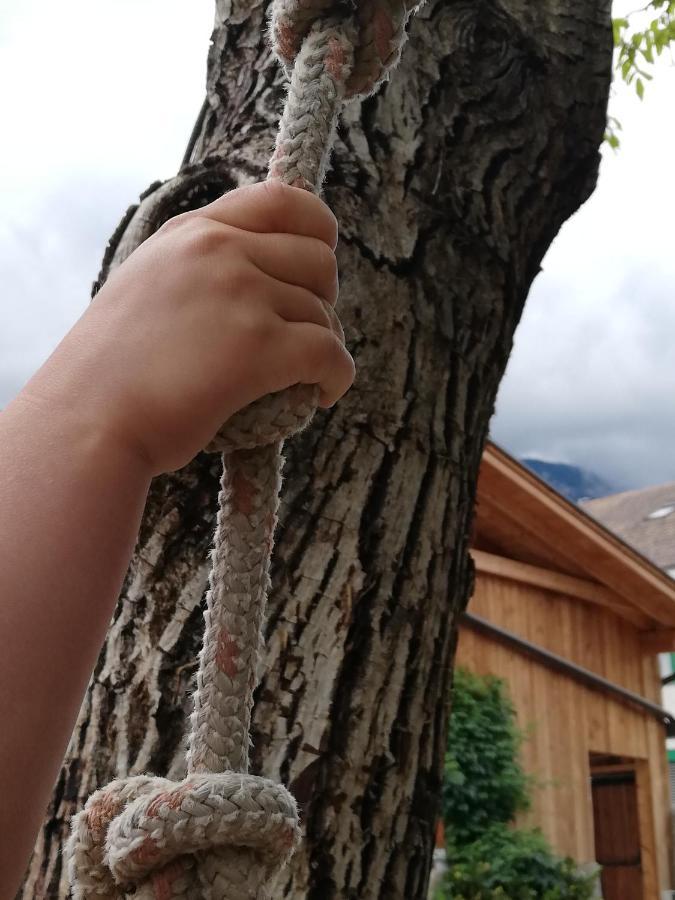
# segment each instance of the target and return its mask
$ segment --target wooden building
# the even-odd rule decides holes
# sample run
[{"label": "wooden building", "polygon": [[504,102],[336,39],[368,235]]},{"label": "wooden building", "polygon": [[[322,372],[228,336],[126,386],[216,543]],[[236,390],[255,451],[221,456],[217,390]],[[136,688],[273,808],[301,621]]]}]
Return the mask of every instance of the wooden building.
[{"label": "wooden building", "polygon": [[665,738],[675,731],[675,722],[662,710],[657,652],[675,649],[675,582],[492,444],[484,456],[479,484],[476,528],[472,553],[476,568],[476,588],[460,630],[457,663],[479,674],[492,673],[507,680],[520,724],[529,734],[522,749],[524,766],[537,780],[533,806],[522,823],[541,827],[556,851],[585,864],[597,861],[603,865],[602,885],[604,900],[661,900],[672,887],[670,801]]}]

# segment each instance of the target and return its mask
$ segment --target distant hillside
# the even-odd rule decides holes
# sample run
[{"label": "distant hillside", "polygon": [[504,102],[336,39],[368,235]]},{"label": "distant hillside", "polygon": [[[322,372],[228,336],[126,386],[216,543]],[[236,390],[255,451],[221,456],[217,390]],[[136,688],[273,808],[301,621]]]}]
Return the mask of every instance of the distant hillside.
[{"label": "distant hillside", "polygon": [[550,462],[532,458],[524,458],[520,461],[554,489],[571,501],[575,503],[582,499],[591,499],[615,493],[620,489],[599,477],[593,473],[579,467],[562,463]]}]

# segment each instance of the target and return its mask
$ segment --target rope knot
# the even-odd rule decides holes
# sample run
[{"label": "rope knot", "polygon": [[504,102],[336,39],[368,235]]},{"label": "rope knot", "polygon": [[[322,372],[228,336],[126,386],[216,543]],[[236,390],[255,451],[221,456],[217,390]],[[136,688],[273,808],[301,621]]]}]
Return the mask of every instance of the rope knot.
[{"label": "rope knot", "polygon": [[[344,99],[371,94],[384,81],[398,62],[406,37],[405,27],[411,14],[420,3],[409,0],[354,0],[341,5],[332,0],[274,0],[272,8],[272,41],[275,52],[289,75],[296,63],[304,42],[308,39],[315,44],[321,44],[320,33],[326,33],[328,45],[325,64],[337,80],[344,83]],[[315,79],[317,73],[310,70],[309,75]],[[307,68],[307,56],[302,64]]]},{"label": "rope knot", "polygon": [[316,409],[318,389],[313,385],[296,384],[286,390],[264,396],[238,412],[229,419],[205,449],[209,452],[230,453],[237,450],[248,450],[273,444],[282,441],[305,428],[309,423]]},{"label": "rope knot", "polygon": [[241,897],[265,898],[264,885],[287,861],[301,838],[295,801],[284,787],[263,777],[227,772],[216,775],[191,775],[179,784],[160,777],[140,776],[115,781],[93,795],[75,818],[68,848],[71,871],[78,872],[74,900],[96,895],[116,900],[133,891],[137,898],[169,898],[181,894],[184,884],[195,888],[195,896],[207,900],[224,897],[236,882]]},{"label": "rope knot", "polygon": [[[160,777],[140,776],[116,781],[91,796],[83,811],[73,818],[67,853],[74,900],[118,900],[266,900],[265,884],[287,861],[301,838],[296,803],[286,789],[268,779],[247,775],[250,726],[274,531],[279,501],[282,441],[308,425],[317,403],[317,386],[296,385],[261,399],[232,416],[206,449],[225,454],[209,589],[206,599],[205,624],[189,738],[188,777],[178,784]],[[405,25],[417,2],[412,0],[273,0],[272,35],[275,51],[292,75],[268,176],[317,193],[321,189],[343,100],[374,91],[398,60],[405,38]],[[324,304],[337,339],[344,341],[344,334],[332,306]]]}]

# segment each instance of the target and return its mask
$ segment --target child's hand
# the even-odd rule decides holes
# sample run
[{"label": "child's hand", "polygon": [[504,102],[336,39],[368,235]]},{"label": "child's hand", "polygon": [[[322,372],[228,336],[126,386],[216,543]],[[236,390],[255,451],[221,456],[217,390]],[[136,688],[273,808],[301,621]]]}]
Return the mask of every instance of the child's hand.
[{"label": "child's hand", "polygon": [[331,328],[326,306],[337,301],[338,283],[334,249],[338,238],[335,218],[323,202],[307,192],[274,181],[235,190],[207,207],[170,220],[113,273],[92,304],[25,391],[35,399],[77,408],[88,424],[132,448],[148,462],[153,474],[183,466],[202,448],[233,413],[259,397],[297,383],[319,384],[322,405],[331,405],[350,387],[354,376],[353,360]]}]

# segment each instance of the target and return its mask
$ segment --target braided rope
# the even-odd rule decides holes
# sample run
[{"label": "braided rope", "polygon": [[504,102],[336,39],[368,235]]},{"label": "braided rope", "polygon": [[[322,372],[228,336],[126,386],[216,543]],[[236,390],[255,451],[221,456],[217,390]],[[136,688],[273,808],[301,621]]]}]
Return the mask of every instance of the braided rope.
[{"label": "braided rope", "polygon": [[[257,401],[231,418],[206,450],[223,453],[223,470],[203,638],[189,740],[187,777],[180,784],[152,775],[119,779],[93,794],[74,819],[66,851],[74,899],[143,900],[261,900],[269,896],[265,885],[288,860],[301,839],[296,801],[282,785],[248,773],[249,730],[262,638],[262,625],[269,582],[269,566],[279,499],[283,440],[308,425],[316,406],[317,388],[300,384]],[[271,29],[274,50],[290,75],[290,84],[268,176],[316,192],[321,189],[343,101],[374,91],[397,62],[405,39],[405,26],[413,7],[408,0],[361,0],[343,9],[333,0],[274,0]],[[334,331],[343,339],[342,329],[331,306],[326,305]]]}]

